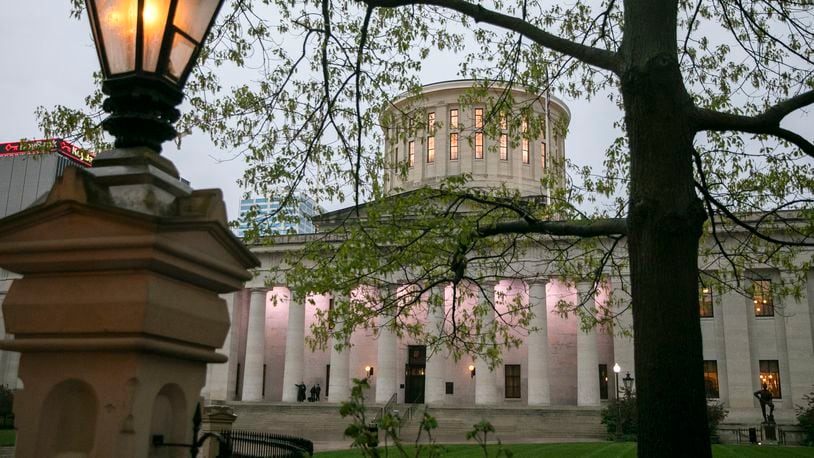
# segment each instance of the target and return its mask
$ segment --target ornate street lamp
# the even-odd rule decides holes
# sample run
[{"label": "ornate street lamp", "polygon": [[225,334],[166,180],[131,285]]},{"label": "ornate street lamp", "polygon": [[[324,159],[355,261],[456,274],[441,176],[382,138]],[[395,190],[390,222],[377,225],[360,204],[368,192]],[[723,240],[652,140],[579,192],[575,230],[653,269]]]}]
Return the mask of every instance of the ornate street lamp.
[{"label": "ornate street lamp", "polygon": [[634,380],[632,376],[631,378],[629,371],[623,379],[623,382],[625,391],[625,395],[626,397],[630,397],[632,391],[633,383]]},{"label": "ornate street lamp", "polygon": [[615,382],[616,396],[616,400],[620,399],[619,398],[619,373],[621,372],[621,368],[619,364],[615,363],[613,367],[613,371],[615,374]]},{"label": "ornate street lamp", "polygon": [[103,103],[103,109],[111,115],[102,122],[103,128],[115,137],[115,147],[120,148],[147,146],[157,152],[161,152],[161,143],[177,136],[172,124],[181,116],[176,107],[183,100],[182,90],[217,14],[224,0],[85,0],[104,78],[102,91],[109,96]]}]

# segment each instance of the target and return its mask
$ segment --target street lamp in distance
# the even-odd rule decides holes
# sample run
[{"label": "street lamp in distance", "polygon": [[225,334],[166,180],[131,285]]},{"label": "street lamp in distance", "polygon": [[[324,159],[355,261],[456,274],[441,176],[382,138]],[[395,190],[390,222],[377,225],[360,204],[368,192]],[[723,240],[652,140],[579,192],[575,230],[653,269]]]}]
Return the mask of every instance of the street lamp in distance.
[{"label": "street lamp in distance", "polygon": [[615,384],[616,394],[615,401],[617,406],[616,435],[616,441],[621,440],[622,432],[623,432],[622,425],[623,421],[622,416],[622,408],[619,396],[619,373],[621,372],[621,368],[619,364],[615,363],[613,367],[613,371],[615,375]]}]

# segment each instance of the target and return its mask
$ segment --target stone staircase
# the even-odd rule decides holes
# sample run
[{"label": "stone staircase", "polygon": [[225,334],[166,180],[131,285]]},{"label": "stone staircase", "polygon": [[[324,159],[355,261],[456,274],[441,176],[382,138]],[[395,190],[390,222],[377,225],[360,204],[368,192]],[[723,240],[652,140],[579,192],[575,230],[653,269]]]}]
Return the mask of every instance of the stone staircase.
[{"label": "stone staircase", "polygon": [[[434,432],[435,439],[441,443],[466,443],[466,433],[480,420],[487,420],[496,428],[496,434],[488,436],[491,443],[498,438],[505,443],[588,441],[605,440],[607,436],[601,423],[600,408],[588,408],[565,406],[534,408],[523,406],[494,406],[490,407],[431,407],[428,412],[437,419],[439,427]],[[339,416],[339,405],[328,403],[265,403],[229,402],[238,418],[233,428],[295,435],[311,440],[318,451],[347,448],[351,440],[342,436],[350,420]],[[407,443],[415,440],[424,410],[424,405],[417,405],[414,410],[414,417],[402,428],[401,436]],[[369,419],[373,419],[381,406],[369,406]],[[400,405],[396,408],[403,417],[410,406]]]}]

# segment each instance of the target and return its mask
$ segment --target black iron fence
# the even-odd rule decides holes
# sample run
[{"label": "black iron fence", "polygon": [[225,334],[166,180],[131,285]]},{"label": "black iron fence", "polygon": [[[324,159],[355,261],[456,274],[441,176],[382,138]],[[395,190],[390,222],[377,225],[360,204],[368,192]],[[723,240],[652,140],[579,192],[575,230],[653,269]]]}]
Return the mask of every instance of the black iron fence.
[{"label": "black iron fence", "polygon": [[279,434],[239,430],[228,430],[219,433],[230,447],[232,458],[289,458],[310,457],[313,453],[313,443],[307,439]]}]

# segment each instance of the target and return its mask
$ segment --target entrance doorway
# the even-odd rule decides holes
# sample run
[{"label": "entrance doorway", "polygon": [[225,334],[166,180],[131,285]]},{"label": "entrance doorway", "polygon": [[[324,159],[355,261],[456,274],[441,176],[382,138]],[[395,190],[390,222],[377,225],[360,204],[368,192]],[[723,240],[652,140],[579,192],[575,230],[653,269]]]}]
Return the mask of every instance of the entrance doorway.
[{"label": "entrance doorway", "polygon": [[405,402],[417,404],[424,403],[425,372],[426,364],[426,346],[420,345],[412,345],[408,347],[408,354],[407,363],[405,371]]}]

